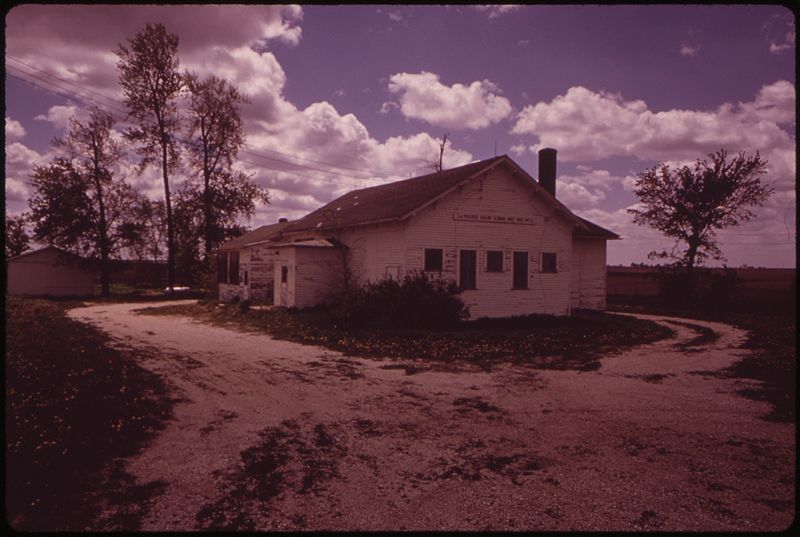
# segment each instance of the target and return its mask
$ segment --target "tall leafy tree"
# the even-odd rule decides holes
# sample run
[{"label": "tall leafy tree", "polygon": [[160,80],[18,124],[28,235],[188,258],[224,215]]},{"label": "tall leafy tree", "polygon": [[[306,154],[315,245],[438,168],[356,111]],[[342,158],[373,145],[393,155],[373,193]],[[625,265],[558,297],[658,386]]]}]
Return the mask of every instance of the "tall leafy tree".
[{"label": "tall leafy tree", "polygon": [[177,138],[180,128],[180,119],[177,102],[184,84],[184,77],[180,74],[177,53],[179,39],[177,35],[169,34],[163,24],[149,24],[133,38],[128,40],[128,46],[120,44],[115,53],[119,59],[117,67],[126,105],[134,125],[125,132],[126,139],[137,144],[137,152],[141,156],[140,171],[158,161],[162,174],[167,227],[168,277],[168,287],[172,289],[175,277],[175,255],[174,230],[169,175],[178,165],[180,150]]},{"label": "tall leafy tree", "polygon": [[21,254],[29,248],[30,238],[26,227],[28,215],[24,213],[16,216],[6,216],[5,223],[5,253],[7,259]]},{"label": "tall leafy tree", "polygon": [[678,266],[685,269],[690,285],[693,269],[707,258],[723,259],[715,231],[738,225],[751,220],[756,216],[752,208],[764,203],[774,189],[761,183],[760,176],[766,173],[766,161],[762,160],[758,152],[749,158],[743,151],[729,160],[725,149],[708,155],[708,159],[699,160],[691,167],[685,165],[674,169],[662,163],[638,175],[634,191],[641,203],[641,207],[628,210],[637,224],[650,226],[677,241],[672,252],[651,252],[650,257],[673,258]]},{"label": "tall leafy tree", "polygon": [[35,167],[31,179],[33,193],[28,202],[31,210],[31,220],[34,226],[34,237],[82,255],[93,251],[93,236],[92,221],[96,218],[86,187],[86,182],[69,159],[62,157],[57,157],[49,164]]},{"label": "tall leafy tree", "polygon": [[[35,167],[30,179],[34,192],[29,201],[35,239],[55,245],[82,256],[90,258],[102,257],[104,253],[111,258],[124,244],[120,226],[131,218],[131,209],[140,198],[139,192],[126,183],[115,179],[107,169],[101,175],[105,217],[101,225],[98,192],[93,176],[84,171],[70,159],[60,155],[49,164]],[[103,294],[109,294],[107,271],[102,290]]]},{"label": "tall leafy tree", "polygon": [[237,229],[236,219],[241,216],[250,217],[254,210],[256,200],[268,201],[268,193],[254,184],[246,174],[233,170],[233,163],[245,141],[245,134],[239,106],[247,101],[236,87],[224,80],[214,76],[202,80],[194,73],[186,77],[190,96],[187,146],[191,164],[200,180],[200,184],[194,183],[185,193],[184,200],[202,209],[202,220],[203,254],[207,261],[213,249],[226,239],[228,234]]},{"label": "tall leafy tree", "polygon": [[154,201],[142,196],[131,208],[129,221],[120,226],[120,231],[125,247],[131,255],[141,260],[150,260],[157,262],[161,259],[164,252],[165,234],[166,228],[165,203],[161,200]]},{"label": "tall leafy tree", "polygon": [[88,201],[96,212],[95,234],[100,258],[101,287],[103,296],[109,294],[109,259],[111,247],[109,243],[110,225],[106,211],[107,198],[106,189],[113,189],[113,196],[119,196],[124,189],[119,185],[112,186],[112,171],[122,157],[122,147],[112,136],[113,117],[96,106],[90,106],[88,122],[81,122],[75,117],[70,118],[68,134],[53,141],[53,146],[73,162],[77,172],[84,181],[90,183],[87,193]]}]

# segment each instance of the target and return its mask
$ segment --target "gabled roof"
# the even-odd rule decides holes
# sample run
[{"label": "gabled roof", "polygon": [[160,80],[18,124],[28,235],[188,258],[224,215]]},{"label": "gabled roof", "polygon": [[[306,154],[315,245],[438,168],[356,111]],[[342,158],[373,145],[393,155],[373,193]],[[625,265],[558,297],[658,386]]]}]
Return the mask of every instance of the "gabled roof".
[{"label": "gabled roof", "polygon": [[288,233],[318,230],[331,230],[345,227],[403,220],[417,211],[439,199],[457,187],[503,163],[509,165],[525,182],[532,190],[553,205],[558,212],[573,223],[576,236],[591,238],[618,239],[618,235],[575,215],[557,199],[553,197],[506,154],[454,168],[388,184],[351,191],[285,227],[281,232]]},{"label": "gabled roof", "polygon": [[279,223],[262,226],[224,243],[219,247],[219,251],[237,250],[249,244],[268,241],[279,236],[282,230],[288,226],[291,222],[279,222]]},{"label": "gabled roof", "polygon": [[476,175],[489,169],[507,157],[501,156],[446,170],[391,183],[352,191],[338,198],[294,222],[283,231],[287,233],[318,229],[329,229],[398,220]]},{"label": "gabled roof", "polygon": [[574,236],[582,238],[601,238],[609,240],[615,240],[620,239],[619,235],[604,228],[590,221],[580,217],[578,217],[588,229],[584,230],[576,230],[573,234]]},{"label": "gabled roof", "polygon": [[31,250],[18,255],[7,259],[7,261],[17,260],[18,259],[34,255],[42,254],[43,253],[52,250],[56,251],[58,254],[69,258],[73,258],[77,260],[85,260],[85,259],[73,253],[58,247],[51,245],[49,245],[35,250]]},{"label": "gabled roof", "polygon": [[277,242],[273,245],[270,246],[276,248],[289,247],[312,248],[336,248],[337,246],[331,238],[331,240],[325,239],[308,239],[304,240],[300,240],[291,242],[282,242],[284,243]]}]

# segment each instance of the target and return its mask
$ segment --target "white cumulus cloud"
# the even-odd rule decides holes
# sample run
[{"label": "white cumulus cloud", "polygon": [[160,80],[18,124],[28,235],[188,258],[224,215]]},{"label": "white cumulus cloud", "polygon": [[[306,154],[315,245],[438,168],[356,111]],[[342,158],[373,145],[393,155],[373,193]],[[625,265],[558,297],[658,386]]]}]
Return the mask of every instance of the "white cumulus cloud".
[{"label": "white cumulus cloud", "polygon": [[26,133],[26,131],[22,125],[18,121],[14,120],[7,116],[5,118],[5,138],[7,142],[13,142],[18,141],[24,137]]},{"label": "white cumulus cloud", "polygon": [[438,75],[424,71],[420,73],[396,73],[389,78],[388,91],[398,96],[400,109],[404,116],[425,121],[431,125],[454,129],[479,129],[502,120],[511,114],[512,108],[508,99],[500,95],[499,88],[489,80],[475,81],[467,85],[457,83],[450,86],[441,83]]},{"label": "white cumulus cloud", "polygon": [[68,106],[56,105],[51,107],[46,114],[40,114],[35,117],[34,120],[46,121],[51,123],[58,128],[65,129],[69,126],[69,120],[78,113],[78,107],[70,105]]},{"label": "white cumulus cloud", "polygon": [[620,95],[594,91],[581,86],[572,87],[549,103],[543,102],[526,106],[518,116],[511,133],[539,135],[540,146],[558,147],[560,158],[573,161],[596,160],[611,156],[631,156],[643,159],[665,160],[670,159],[693,159],[721,148],[731,151],[769,149],[794,146],[794,139],[777,123],[787,121],[794,106],[794,86],[785,80],[763,87],[754,101],[735,105],[726,103],[712,111],[690,110],[673,110],[654,112],[641,100],[625,101]]}]

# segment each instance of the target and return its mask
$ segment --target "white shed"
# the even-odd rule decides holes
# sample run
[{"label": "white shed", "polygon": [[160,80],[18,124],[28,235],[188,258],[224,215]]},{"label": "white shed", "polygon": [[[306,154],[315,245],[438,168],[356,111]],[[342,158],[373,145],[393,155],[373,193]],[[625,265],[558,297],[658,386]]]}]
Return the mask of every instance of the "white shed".
[{"label": "white shed", "polygon": [[[325,302],[343,276],[343,254],[347,260],[350,276],[357,282],[376,281],[386,277],[399,277],[411,271],[423,271],[431,276],[454,280],[462,288],[461,299],[469,306],[472,318],[499,317],[540,313],[564,315],[576,308],[604,309],[606,304],[606,241],[620,238],[616,234],[575,215],[555,197],[555,149],[541,150],[538,183],[506,155],[406,180],[349,192],[302,218],[284,225],[259,246],[270,251],[274,261],[275,305],[305,307]],[[239,270],[255,274],[246,261],[245,247],[239,254]]]},{"label": "white shed", "polygon": [[7,260],[7,294],[12,295],[47,296],[85,296],[93,294],[93,283],[96,271],[88,265],[86,260],[57,247],[48,246],[43,248],[21,254]]}]

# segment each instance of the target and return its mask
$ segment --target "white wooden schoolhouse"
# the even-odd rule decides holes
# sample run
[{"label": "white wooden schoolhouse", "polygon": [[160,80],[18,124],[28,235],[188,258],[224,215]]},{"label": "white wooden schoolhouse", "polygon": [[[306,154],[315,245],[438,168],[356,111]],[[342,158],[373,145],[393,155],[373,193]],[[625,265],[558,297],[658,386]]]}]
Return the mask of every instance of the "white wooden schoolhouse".
[{"label": "white wooden schoolhouse", "polygon": [[550,148],[539,151],[539,182],[505,155],[418,177],[349,192],[298,220],[263,226],[224,244],[219,250],[219,300],[228,302],[236,297],[279,306],[305,308],[329,301],[341,284],[346,271],[356,282],[376,281],[388,277],[397,278],[411,271],[423,271],[430,276],[455,280],[462,290],[460,297],[469,306],[471,318],[500,317],[538,313],[565,315],[578,308],[606,309],[606,242],[620,236],[573,214],[555,197],[556,151]]}]

